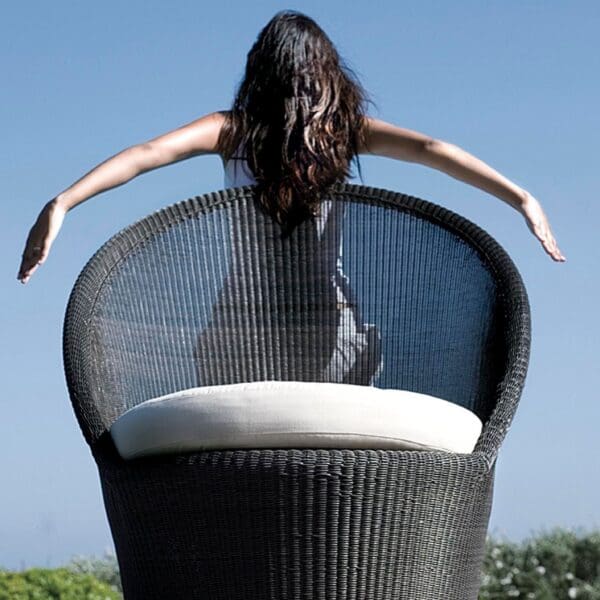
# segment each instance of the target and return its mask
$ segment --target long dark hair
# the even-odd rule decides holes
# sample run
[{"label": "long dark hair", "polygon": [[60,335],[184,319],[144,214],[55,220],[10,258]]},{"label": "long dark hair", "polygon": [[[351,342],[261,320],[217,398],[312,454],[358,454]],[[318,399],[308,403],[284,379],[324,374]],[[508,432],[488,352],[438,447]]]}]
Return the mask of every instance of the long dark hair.
[{"label": "long dark hair", "polygon": [[284,227],[284,238],[299,224],[306,219],[319,214],[322,195],[331,185],[353,175],[349,166],[355,157],[361,179],[362,175],[358,153],[359,143],[365,141],[366,107],[371,101],[354,73],[341,58],[332,42],[314,20],[297,11],[286,10],[277,12],[261,31],[248,54],[244,78],[238,86],[231,110],[227,113],[219,138],[219,149],[225,161],[237,156],[238,151],[245,157],[257,183],[259,201],[262,208]]}]

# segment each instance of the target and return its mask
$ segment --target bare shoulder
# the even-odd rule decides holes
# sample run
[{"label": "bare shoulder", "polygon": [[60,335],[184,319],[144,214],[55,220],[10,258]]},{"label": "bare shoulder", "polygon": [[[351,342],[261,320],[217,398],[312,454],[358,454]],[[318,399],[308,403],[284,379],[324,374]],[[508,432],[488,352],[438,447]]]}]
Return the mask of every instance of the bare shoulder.
[{"label": "bare shoulder", "polygon": [[417,163],[428,143],[434,139],[426,134],[410,129],[401,127],[383,120],[369,116],[365,116],[365,142],[359,148],[359,154],[372,154]]}]

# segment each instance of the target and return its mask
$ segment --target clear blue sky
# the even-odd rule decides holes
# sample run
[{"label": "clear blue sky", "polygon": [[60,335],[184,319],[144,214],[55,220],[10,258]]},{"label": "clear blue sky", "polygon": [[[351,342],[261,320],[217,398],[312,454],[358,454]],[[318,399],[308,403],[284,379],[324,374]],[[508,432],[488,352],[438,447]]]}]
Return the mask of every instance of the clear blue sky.
[{"label": "clear blue sky", "polygon": [[553,263],[529,231],[522,217],[502,201],[434,169],[384,158],[362,157],[365,183],[426,198],[458,212],[487,230],[510,254],[522,275],[530,295],[533,323],[531,363],[520,407],[499,455],[490,533],[517,541],[555,525],[586,530],[600,527],[598,360],[599,353],[598,282],[598,148],[600,92],[600,9],[597,2],[515,1],[489,3],[466,1],[350,3],[305,1],[291,5],[274,2],[107,1],[101,2],[16,2],[4,5],[0,22],[2,94],[0,164],[2,184],[0,254],[1,298],[2,432],[0,438],[0,565],[10,568],[62,565],[76,554],[100,554],[112,545],[95,464],[77,425],[67,393],[61,355],[62,324],[68,296],[80,270],[97,248],[118,230],[162,206],[223,187],[222,164],[217,156],[198,157],[145,174],[76,207],[67,217],[47,261],[24,287],[15,279],[25,238],[43,204],[99,163],[123,149],[180,126],[214,110],[228,108],[245,64],[246,54],[259,31],[277,10],[294,7],[319,21],[379,105],[372,115],[453,143],[474,154],[540,199],[567,263]]}]

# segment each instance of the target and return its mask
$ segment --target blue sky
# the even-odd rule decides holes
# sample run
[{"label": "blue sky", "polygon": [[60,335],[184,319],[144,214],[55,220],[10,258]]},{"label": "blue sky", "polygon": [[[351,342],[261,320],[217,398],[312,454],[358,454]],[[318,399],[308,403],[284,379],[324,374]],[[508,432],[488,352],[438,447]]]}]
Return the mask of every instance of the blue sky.
[{"label": "blue sky", "polygon": [[377,3],[313,2],[174,2],[105,0],[101,3],[28,1],[4,6],[0,22],[2,90],[0,169],[2,183],[0,255],[1,298],[2,432],[0,439],[0,565],[14,569],[65,564],[75,554],[99,554],[112,545],[95,464],[80,432],[68,398],[62,363],[62,324],[68,296],[80,270],[100,245],[126,225],[168,204],[223,187],[222,165],[218,156],[203,156],[153,171],[86,201],[69,212],[48,259],[25,287],[15,280],[26,236],[42,205],[106,158],[213,111],[229,107],[249,49],[259,31],[277,10],[291,8],[303,11],[321,24],[377,103],[371,115],[458,145],[481,159],[538,198],[546,212],[566,263],[551,261],[517,212],[497,198],[427,167],[378,157],[361,157],[365,184],[416,195],[450,208],[486,229],[510,254],[523,277],[531,302],[533,333],[530,368],[520,406],[498,458],[490,534],[516,541],[558,525],[584,531],[600,527],[598,360],[599,350],[597,222],[600,216],[597,179],[600,90],[599,6],[596,2],[516,1],[485,3],[473,1],[408,3],[387,0]]}]

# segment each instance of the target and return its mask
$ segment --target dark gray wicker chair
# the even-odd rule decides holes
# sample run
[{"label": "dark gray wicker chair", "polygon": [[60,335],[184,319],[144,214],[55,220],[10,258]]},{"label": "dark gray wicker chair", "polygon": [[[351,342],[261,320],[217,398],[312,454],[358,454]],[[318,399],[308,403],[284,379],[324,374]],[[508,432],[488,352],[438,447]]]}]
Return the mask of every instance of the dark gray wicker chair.
[{"label": "dark gray wicker chair", "polygon": [[[268,380],[322,381],[322,355],[331,345],[332,300],[325,291],[339,248],[316,237],[313,221],[304,222],[285,239],[278,225],[259,208],[253,186],[224,190],[188,199],[153,213],[115,235],[87,262],[72,291],[65,315],[63,349],[68,390],[80,426],[96,462],[126,599],[279,600],[321,599],[358,600],[469,600],[477,597],[492,499],[496,457],[515,414],[527,371],[530,345],[530,311],[522,279],[508,255],[486,232],[460,216],[430,202],[399,193],[350,184],[336,184],[329,195],[331,206],[342,207],[343,268],[363,320],[376,326],[384,360],[374,386],[432,394],[468,408],[480,418],[484,427],[472,453],[352,448],[224,448],[123,460],[108,431],[121,414],[146,400],[196,386]],[[220,334],[198,336],[212,327],[220,322]]]}]

